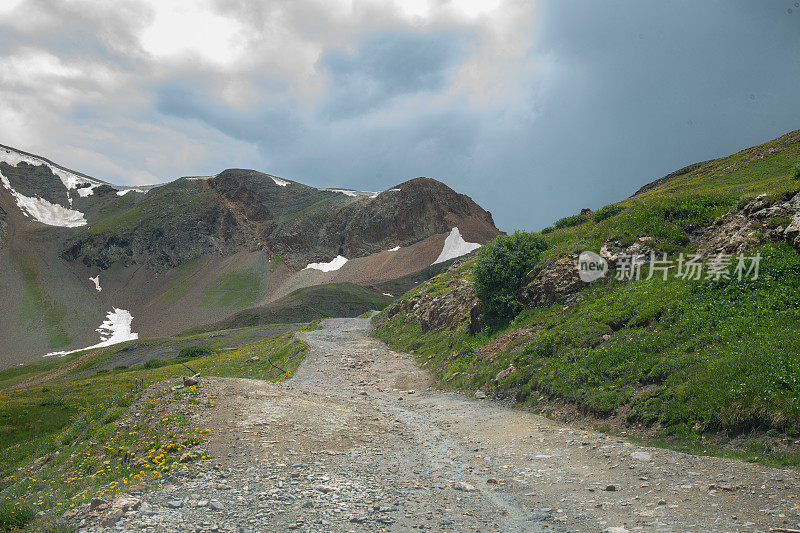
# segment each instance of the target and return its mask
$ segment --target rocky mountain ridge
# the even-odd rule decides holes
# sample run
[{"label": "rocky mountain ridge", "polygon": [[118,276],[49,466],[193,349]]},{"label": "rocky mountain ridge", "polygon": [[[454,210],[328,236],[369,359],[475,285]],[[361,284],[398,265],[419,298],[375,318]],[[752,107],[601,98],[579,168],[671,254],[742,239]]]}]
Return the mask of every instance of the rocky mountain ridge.
[{"label": "rocky mountain ridge", "polygon": [[416,178],[379,192],[318,188],[253,170],[231,168],[212,176],[192,176],[153,186],[119,186],[64,168],[44,158],[0,144],[0,261],[7,276],[1,283],[9,301],[1,305],[0,359],[88,345],[104,315],[119,309],[132,311],[134,330],[146,336],[171,334],[207,323],[217,322],[251,306],[264,305],[301,288],[324,283],[353,283],[366,286],[416,273],[436,262],[448,245],[448,258],[464,254],[499,234],[491,215],[468,197],[431,178]]}]

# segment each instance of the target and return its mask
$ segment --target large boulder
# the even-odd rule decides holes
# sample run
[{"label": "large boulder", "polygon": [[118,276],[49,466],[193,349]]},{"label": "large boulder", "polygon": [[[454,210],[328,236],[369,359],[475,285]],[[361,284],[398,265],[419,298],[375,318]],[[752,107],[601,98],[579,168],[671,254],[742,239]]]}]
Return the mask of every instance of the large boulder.
[{"label": "large boulder", "polygon": [[476,296],[473,284],[465,280],[460,280],[453,289],[437,296],[433,296],[426,294],[420,294],[399,302],[387,309],[385,315],[387,320],[399,313],[404,312],[408,314],[407,320],[418,320],[424,331],[443,328],[455,328],[465,322],[470,333],[477,333],[482,328],[481,305]]},{"label": "large boulder", "polygon": [[454,289],[432,299],[420,314],[419,318],[424,331],[440,328],[453,328],[471,316],[472,311],[479,303],[475,295],[474,285],[464,280],[460,280]]},{"label": "large boulder", "polygon": [[527,307],[545,307],[558,302],[570,304],[576,302],[581,299],[581,290],[588,284],[580,279],[576,265],[576,257],[568,256],[558,259],[553,266],[548,268],[531,270],[526,276],[519,293],[520,300]]}]

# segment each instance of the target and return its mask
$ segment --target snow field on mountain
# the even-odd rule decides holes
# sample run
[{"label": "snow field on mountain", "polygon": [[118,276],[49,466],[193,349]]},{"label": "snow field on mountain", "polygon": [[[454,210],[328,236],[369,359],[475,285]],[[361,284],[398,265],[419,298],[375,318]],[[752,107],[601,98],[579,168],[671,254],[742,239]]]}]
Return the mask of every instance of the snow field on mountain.
[{"label": "snow field on mountain", "polygon": [[107,313],[106,320],[95,330],[100,334],[101,342],[90,346],[74,350],[66,351],[52,352],[45,355],[45,357],[66,355],[80,351],[104,347],[109,346],[123,342],[138,339],[138,334],[131,331],[131,325],[133,318],[132,314],[128,311],[123,309],[113,308],[113,310]]},{"label": "snow field on mountain", "polygon": [[442,250],[439,256],[432,264],[436,264],[465,255],[473,251],[481,246],[479,243],[470,243],[465,241],[457,227],[454,227],[446,239]]},{"label": "snow field on mountain", "polygon": [[306,269],[314,269],[319,270],[325,272],[329,272],[339,270],[349,260],[343,256],[340,255],[335,258],[329,262],[325,263],[311,263],[307,265]]},{"label": "snow field on mountain", "polygon": [[19,208],[28,215],[41,223],[53,226],[68,227],[79,227],[87,224],[84,214],[79,211],[66,208],[43,199],[24,196],[13,189],[8,179],[0,173],[0,182],[14,197]]}]

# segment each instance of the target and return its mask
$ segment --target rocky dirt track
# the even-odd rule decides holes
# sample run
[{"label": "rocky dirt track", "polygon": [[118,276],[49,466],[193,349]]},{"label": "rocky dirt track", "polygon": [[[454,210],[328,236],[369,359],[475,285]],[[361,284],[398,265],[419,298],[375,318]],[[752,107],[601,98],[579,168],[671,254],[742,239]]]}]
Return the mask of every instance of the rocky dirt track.
[{"label": "rocky dirt track", "polygon": [[298,334],[312,349],[292,380],[280,384],[240,379],[207,379],[203,387],[216,390],[217,406],[205,426],[212,429],[207,449],[215,458],[189,464],[159,489],[143,493],[141,508],[130,511],[111,528],[129,531],[404,531],[418,529],[437,531],[759,531],[800,529],[797,473],[728,460],[692,456],[664,450],[638,447],[616,437],[567,427],[527,412],[507,408],[498,403],[430,389],[430,377],[415,364],[411,356],[394,352],[368,335],[369,320],[339,319],[324,321],[324,329]]}]

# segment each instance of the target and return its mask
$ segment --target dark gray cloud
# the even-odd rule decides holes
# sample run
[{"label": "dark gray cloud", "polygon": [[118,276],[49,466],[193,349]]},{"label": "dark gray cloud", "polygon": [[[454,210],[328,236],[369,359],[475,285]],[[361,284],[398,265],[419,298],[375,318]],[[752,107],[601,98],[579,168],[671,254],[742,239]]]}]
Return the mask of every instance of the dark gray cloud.
[{"label": "dark gray cloud", "polygon": [[67,4],[38,0],[24,3],[25,20],[0,14],[0,142],[39,152],[78,169],[122,183],[151,181],[189,174],[211,174],[227,167],[251,167],[316,185],[378,190],[419,175],[437,177],[492,211],[502,230],[537,229],[583,207],[596,208],[627,196],[644,183],[692,162],[724,155],[800,127],[797,88],[800,84],[800,11],[789,1],[673,1],[669,2],[545,0],[536,4],[512,1],[476,17],[434,1],[429,12],[405,14],[403,4],[360,2],[349,7],[313,0],[262,3],[206,0],[203,15],[190,20],[207,27],[178,28],[183,16],[158,12],[165,5],[152,0],[130,0],[112,9],[84,2]]},{"label": "dark gray cloud", "polygon": [[442,90],[447,82],[448,71],[461,56],[460,50],[464,36],[452,31],[421,32],[392,30],[364,37],[354,52],[335,50],[325,52],[320,60],[320,67],[329,74],[329,88],[324,109],[331,118],[338,119],[366,113],[386,104],[393,98],[407,94],[430,93]]},{"label": "dark gray cloud", "polygon": [[548,192],[547,196],[534,195],[535,227],[585,206],[597,207],[629,195],[642,184],[689,163],[727,154],[800,127],[800,106],[795,89],[800,82],[800,18],[787,13],[788,2],[673,2],[647,3],[631,1],[603,2],[558,1],[545,3],[540,11],[539,34],[532,53],[548,58],[551,68],[540,95],[540,113],[526,136],[530,148],[528,180],[531,193],[541,186]]}]

